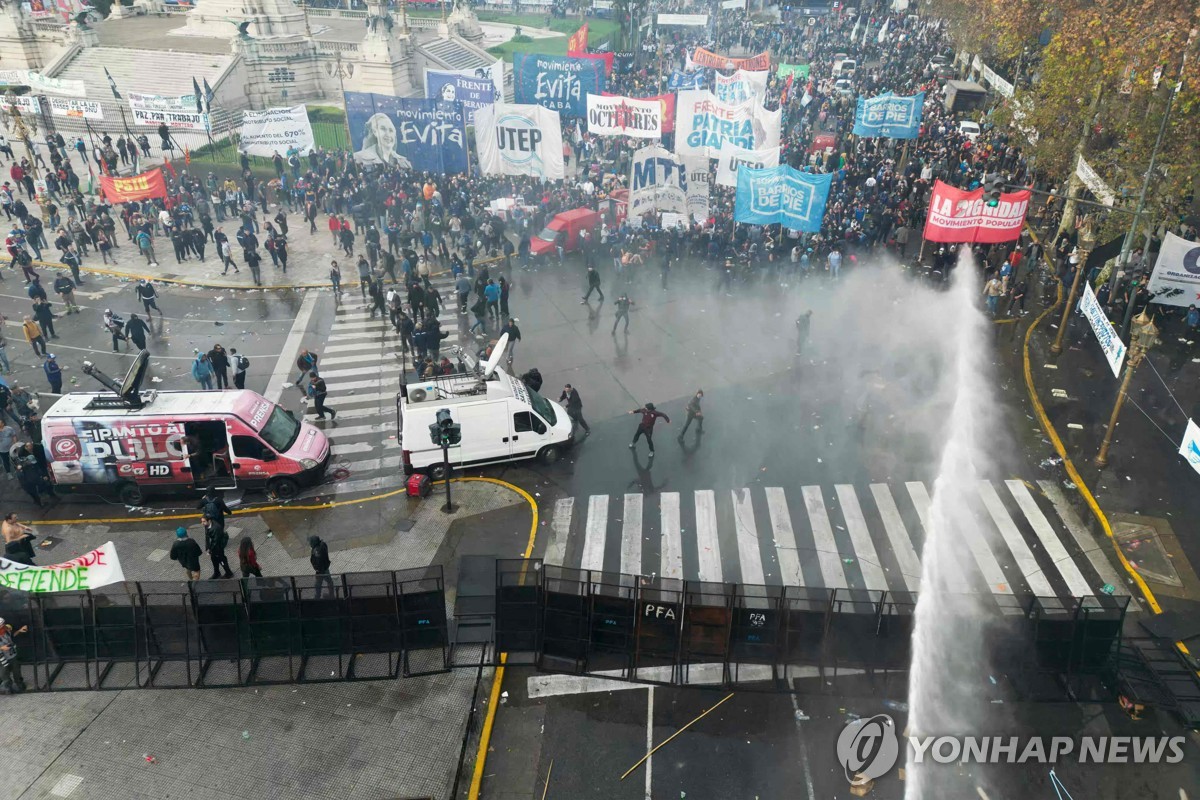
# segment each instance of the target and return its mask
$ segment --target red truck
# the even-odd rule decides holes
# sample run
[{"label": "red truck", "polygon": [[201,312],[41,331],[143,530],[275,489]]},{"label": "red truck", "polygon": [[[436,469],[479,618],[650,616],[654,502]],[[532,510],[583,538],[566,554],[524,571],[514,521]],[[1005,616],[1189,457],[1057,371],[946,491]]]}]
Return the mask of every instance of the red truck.
[{"label": "red truck", "polygon": [[584,208],[579,208],[557,214],[538,235],[530,240],[530,252],[534,258],[547,254],[556,254],[556,247],[562,245],[564,254],[580,250],[580,231],[586,229],[592,243],[598,242],[601,222],[601,215],[596,211]]}]

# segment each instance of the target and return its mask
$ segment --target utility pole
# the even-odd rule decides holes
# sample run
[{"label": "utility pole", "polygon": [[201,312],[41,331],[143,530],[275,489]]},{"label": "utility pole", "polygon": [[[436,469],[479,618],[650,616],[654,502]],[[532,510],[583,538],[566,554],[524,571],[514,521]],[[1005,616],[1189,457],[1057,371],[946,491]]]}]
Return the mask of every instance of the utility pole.
[{"label": "utility pole", "polygon": [[1152,320],[1144,311],[1134,319],[1134,331],[1127,355],[1125,371],[1116,401],[1114,405],[1106,432],[1099,451],[1094,460],[1095,465],[1102,468],[1108,464],[1108,455],[1115,432],[1117,421],[1127,395],[1128,389],[1134,372],[1148,353],[1150,349],[1159,343],[1158,330]]},{"label": "utility pole", "polygon": [[[354,150],[353,143],[349,120],[349,111],[344,84],[344,78],[346,75],[343,65],[341,51],[336,52],[336,72],[339,82],[339,90],[343,100],[344,114],[344,121],[347,138],[346,149],[351,152]],[[443,15],[444,13],[444,4],[443,6]]]}]

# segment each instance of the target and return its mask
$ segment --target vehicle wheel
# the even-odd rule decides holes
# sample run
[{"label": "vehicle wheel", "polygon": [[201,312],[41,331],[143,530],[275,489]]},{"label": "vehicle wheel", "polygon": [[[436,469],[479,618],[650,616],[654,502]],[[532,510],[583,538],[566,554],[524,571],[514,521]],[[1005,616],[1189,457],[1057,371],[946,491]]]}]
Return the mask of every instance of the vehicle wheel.
[{"label": "vehicle wheel", "polygon": [[287,478],[275,478],[269,485],[269,489],[276,498],[282,500],[289,500],[295,498],[299,492],[299,486],[293,479]]},{"label": "vehicle wheel", "polygon": [[445,463],[437,463],[428,468],[427,473],[430,479],[434,481],[441,481],[447,478],[448,471]]},{"label": "vehicle wheel", "polygon": [[560,448],[556,445],[550,445],[545,447],[539,452],[538,457],[541,463],[548,465],[556,463],[559,459],[560,455]]},{"label": "vehicle wheel", "polygon": [[138,506],[142,504],[144,500],[144,495],[141,488],[137,484],[130,482],[125,482],[120,487],[118,491],[118,498],[122,504],[133,506]]}]

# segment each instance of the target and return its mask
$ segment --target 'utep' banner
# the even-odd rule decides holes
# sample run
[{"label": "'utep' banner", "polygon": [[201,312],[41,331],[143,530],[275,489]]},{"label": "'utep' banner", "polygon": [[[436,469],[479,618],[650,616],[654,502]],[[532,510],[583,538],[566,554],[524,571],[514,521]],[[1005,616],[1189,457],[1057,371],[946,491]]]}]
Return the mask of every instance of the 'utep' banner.
[{"label": "'utep' banner", "polygon": [[705,70],[702,69],[686,73],[677,71],[673,71],[668,81],[668,87],[671,91],[675,91],[697,89],[703,89],[707,83]]},{"label": "'utep' banner", "polygon": [[752,57],[746,58],[735,58],[717,54],[702,48],[697,48],[691,60],[697,65],[722,70],[734,70],[739,69],[753,71],[767,70],[770,66],[770,53],[765,51]]},{"label": "'utep' banner", "polygon": [[820,231],[832,179],[832,174],[817,175],[802,173],[786,165],[760,169],[739,169],[735,207],[735,222],[760,225],[777,223],[791,229],[806,232]]},{"label": "'utep' banner", "polygon": [[44,593],[66,591],[83,591],[123,582],[125,578],[113,543],[110,541],[98,548],[64,563],[44,566],[32,566],[0,558],[0,586],[10,590],[34,593]]},{"label": "'utep' banner", "polygon": [[1152,296],[1151,302],[1184,307],[1194,304],[1200,305],[1200,243],[1190,241],[1168,232],[1162,243],[1147,289]]},{"label": "'utep' banner", "polygon": [[476,116],[476,142],[482,174],[527,175],[549,180],[561,180],[565,175],[562,154],[561,127],[556,113],[538,105],[497,103],[479,111]]},{"label": "'utep' banner", "polygon": [[633,156],[630,181],[628,216],[633,219],[654,210],[688,213],[688,196],[687,171],[681,159],[660,145],[651,145],[637,150]]},{"label": "'utep' banner", "polygon": [[609,135],[651,139],[661,138],[663,131],[663,105],[655,100],[642,100],[619,96],[600,96],[589,94],[587,98],[587,123],[588,131],[597,135]]},{"label": "'utep' banner", "polygon": [[897,139],[915,139],[919,136],[925,93],[921,92],[909,97],[895,95],[889,92],[869,99],[859,97],[857,107],[853,132],[856,136],[869,137],[883,137]]},{"label": "'utep' banner", "polygon": [[306,155],[314,149],[314,137],[305,104],[288,108],[274,108],[261,111],[244,111],[239,149],[250,155],[270,157],[277,153],[284,156],[292,147],[301,155]]},{"label": "'utep' banner", "polygon": [[452,73],[427,70],[425,78],[426,98],[448,102],[458,101],[462,103],[469,124],[474,124],[476,111],[495,103],[497,98],[495,85],[491,76],[486,74],[482,76],[467,76],[460,73]]},{"label": "'utep' banner", "polygon": [[760,150],[749,150],[727,143],[720,149],[716,177],[717,185],[733,188],[737,188],[738,182],[737,175],[741,168],[761,169],[779,166],[780,147],[765,148]]},{"label": "'utep' banner", "polygon": [[762,103],[766,95],[768,73],[764,71],[749,71],[738,69],[730,76],[725,76],[719,73],[714,74],[713,93],[721,102],[732,104],[738,104],[752,101]]},{"label": "'utep' banner", "polygon": [[114,204],[153,198],[165,198],[167,194],[164,177],[160,169],[156,168],[130,177],[115,177],[102,174],[99,179],[101,190],[106,200]]},{"label": "'utep' banner", "polygon": [[710,183],[711,175],[709,167],[709,159],[705,157],[690,156],[682,158],[687,174],[687,187],[686,191],[688,211],[694,221],[699,222],[704,222],[710,217]]},{"label": "'utep' banner", "polygon": [[467,172],[468,160],[464,110],[461,103],[436,100],[404,98],[368,93],[346,92],[345,101],[355,160],[363,164],[393,165],[436,174],[458,174]]},{"label": "'utep' banner", "polygon": [[676,152],[685,155],[705,155],[711,158],[718,158],[720,149],[726,142],[745,149],[763,149],[780,145],[781,109],[767,111],[755,102],[733,105],[722,103],[708,91],[685,91],[678,94]]},{"label": "'utep' banner", "polygon": [[564,116],[582,117],[586,115],[586,98],[588,94],[602,94],[606,87],[606,74],[602,63],[591,59],[516,53],[514,57],[514,74],[515,98],[518,103],[536,104],[557,112]]},{"label": "'utep' banner", "polygon": [[983,200],[984,189],[980,188],[970,191],[961,190],[937,180],[931,196],[927,220],[923,235],[926,240],[947,243],[999,243],[1018,239],[1023,225],[1031,194],[1028,190],[1002,194],[1000,202],[996,207],[987,207]]},{"label": "'utep' banner", "polygon": [[1120,338],[1100,305],[1090,284],[1084,279],[1084,292],[1080,304],[1080,311],[1088,320],[1106,357],[1114,376],[1119,376],[1126,353],[1126,346]]},{"label": "'utep' banner", "polygon": [[568,38],[567,49],[568,56],[576,56],[587,52],[588,44],[588,24],[586,23]]}]

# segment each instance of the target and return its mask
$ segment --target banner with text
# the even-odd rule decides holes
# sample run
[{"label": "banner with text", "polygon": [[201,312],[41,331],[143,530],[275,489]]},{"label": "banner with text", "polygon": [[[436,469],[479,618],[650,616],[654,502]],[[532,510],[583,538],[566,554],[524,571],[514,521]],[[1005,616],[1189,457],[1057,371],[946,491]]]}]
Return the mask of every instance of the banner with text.
[{"label": "banner with text", "polygon": [[634,152],[631,169],[628,214],[631,219],[652,211],[670,211],[687,214],[688,206],[686,169],[680,158],[659,145],[649,145]]},{"label": "banner with text", "polygon": [[858,98],[855,120],[852,133],[857,136],[868,137],[882,137],[896,139],[914,139],[919,137],[925,93],[921,92],[907,97],[895,95],[889,92],[872,98]]},{"label": "banner with text", "polygon": [[109,541],[96,549],[63,563],[44,566],[33,566],[8,560],[0,557],[0,586],[10,590],[34,593],[44,593],[66,591],[84,591],[123,582],[125,578],[113,543]]},{"label": "banner with text", "polygon": [[37,96],[29,95],[8,95],[0,94],[0,110],[8,111],[13,107],[23,114],[41,114],[41,105]]},{"label": "banner with text", "polygon": [[586,53],[588,46],[588,32],[589,28],[587,22],[568,37],[567,48],[567,54],[570,56],[575,56]]},{"label": "banner with text", "polygon": [[687,209],[693,220],[702,223],[707,221],[710,215],[710,185],[711,175],[708,158],[700,156],[687,156],[682,159],[686,170],[687,178]]},{"label": "banner with text", "polygon": [[983,187],[970,191],[960,190],[936,179],[930,201],[927,220],[923,235],[926,240],[947,243],[994,243],[1018,240],[1023,225],[1031,194],[1028,190],[1001,194],[1001,202],[995,207],[989,207],[983,202]]},{"label": "banner with text", "polygon": [[602,94],[606,86],[606,74],[602,63],[592,59],[517,53],[514,56],[514,76],[515,98],[517,103],[534,104],[542,106],[566,116],[582,117],[587,113],[587,94]]},{"label": "banner with text", "polygon": [[494,82],[490,75],[478,76],[471,76],[455,73],[427,70],[425,78],[426,98],[448,102],[460,101],[467,116],[467,124],[473,125],[477,111],[492,104],[498,99]]},{"label": "banner with text", "polygon": [[718,72],[714,74],[713,93],[722,103],[737,104],[753,101],[761,104],[766,97],[766,89],[769,73],[765,71],[750,71],[738,69],[729,77]]},{"label": "banner with text", "polygon": [[745,167],[756,169],[761,169],[779,166],[780,146],[755,150],[751,150],[738,147],[727,142],[720,148],[716,176],[716,185],[732,188],[737,188],[737,175],[740,168]]},{"label": "banner with text", "polygon": [[461,103],[426,99],[402,98],[386,95],[346,92],[345,101],[355,160],[363,164],[393,165],[436,174],[458,174],[468,172],[468,158],[464,111]]},{"label": "banner with text", "polygon": [[1084,280],[1084,291],[1079,306],[1080,311],[1088,320],[1114,375],[1119,376],[1126,353],[1126,347],[1104,312],[1089,282]]},{"label": "banner with text", "polygon": [[80,80],[70,80],[48,77],[34,71],[22,69],[0,70],[0,85],[17,86],[21,85],[28,86],[31,92],[37,94],[57,94],[83,98],[87,96],[85,83]]},{"label": "banner with text", "polygon": [[721,70],[732,70],[741,69],[753,71],[766,70],[770,68],[770,52],[764,52],[749,58],[735,58],[714,53],[703,48],[697,48],[692,57],[693,63],[698,66],[708,67]]},{"label": "banner with text", "polygon": [[675,91],[694,89],[703,89],[707,84],[707,72],[702,69],[684,73],[686,72],[673,71],[668,81],[668,89]]},{"label": "banner with text", "polygon": [[468,69],[454,70],[443,70],[425,69],[427,95],[430,75],[459,75],[464,77],[483,78],[490,77],[494,85],[494,93],[497,100],[502,100],[504,84],[504,60],[498,60],[489,66]]},{"label": "banner with text", "polygon": [[738,185],[735,206],[735,221],[747,224],[764,225],[777,223],[791,229],[806,232],[820,231],[832,179],[832,174],[816,175],[801,172],[785,164],[771,168],[759,169],[741,168],[738,173]]},{"label": "banner with text", "polygon": [[102,107],[99,102],[79,99],[50,97],[48,100],[52,115],[95,120],[104,120]]},{"label": "banner with text", "polygon": [[1184,457],[1196,472],[1200,473],[1200,427],[1189,417],[1185,431],[1184,437],[1179,449],[1179,454]]},{"label": "banner with text", "polygon": [[562,153],[561,127],[557,113],[538,105],[498,103],[476,112],[476,140],[480,169],[483,174],[528,175],[549,180],[561,180],[565,174]]},{"label": "banner with text", "polygon": [[663,131],[663,105],[655,100],[642,100],[619,96],[602,96],[589,94],[587,98],[587,126],[589,132],[598,135],[653,139],[661,138]]},{"label": "banner with text", "polygon": [[717,159],[721,147],[727,142],[745,149],[762,149],[778,146],[780,142],[781,109],[767,111],[755,102],[731,105],[721,102],[709,91],[683,91],[678,94],[676,126],[676,152],[683,155],[704,155]]},{"label": "banner with text", "polygon": [[1163,240],[1148,286],[1153,302],[1168,305],[1187,307],[1193,304],[1200,305],[1200,243],[1190,241],[1168,232]]},{"label": "banner with text", "polygon": [[169,129],[208,131],[208,115],[196,113],[196,100],[194,95],[174,96],[170,97],[129,92],[127,96],[135,125],[157,127],[164,122]]},{"label": "banner with text", "polygon": [[776,72],[777,78],[784,79],[791,75],[795,75],[795,81],[803,81],[808,79],[810,71],[810,64],[786,64],[780,63],[777,68]]},{"label": "banner with text", "polygon": [[[664,134],[671,133],[675,130],[675,118],[676,96],[673,92],[661,95],[648,97],[638,98],[640,100],[650,102],[656,102],[660,104],[662,111],[662,131]],[[616,97],[620,96],[609,92],[605,92],[604,97]]]},{"label": "banner with text", "polygon": [[303,157],[315,148],[313,133],[305,104],[289,108],[279,108],[244,112],[239,150],[253,156],[271,157],[277,152],[281,155],[286,155],[289,149],[295,148]]},{"label": "banner with text", "polygon": [[115,177],[102,174],[99,179],[101,191],[106,200],[114,204],[150,198],[165,198],[167,194],[164,177],[160,169],[156,168],[130,177]]},{"label": "banner with text", "polygon": [[689,14],[667,13],[658,13],[656,19],[659,26],[703,27],[707,25],[709,18],[707,14]]}]

